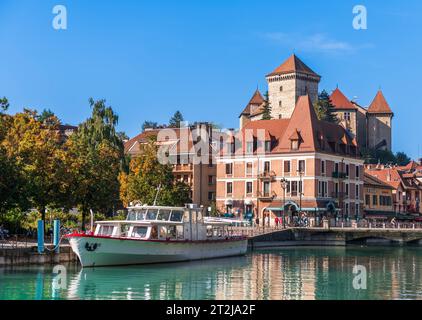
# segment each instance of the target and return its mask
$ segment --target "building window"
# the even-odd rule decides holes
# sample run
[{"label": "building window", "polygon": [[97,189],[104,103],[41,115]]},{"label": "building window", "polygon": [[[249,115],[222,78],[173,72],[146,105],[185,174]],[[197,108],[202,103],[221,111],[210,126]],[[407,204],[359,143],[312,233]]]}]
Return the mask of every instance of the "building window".
[{"label": "building window", "polygon": [[298,169],[300,173],[305,173],[305,160],[299,160],[298,165]]},{"label": "building window", "polygon": [[292,181],[291,184],[291,194],[293,197],[298,196],[298,181]]},{"label": "building window", "polygon": [[271,141],[265,141],[265,152],[271,152]]},{"label": "building window", "polygon": [[281,109],[282,105],[282,101],[279,101],[279,106]]},{"label": "building window", "polygon": [[345,215],[349,215],[349,203],[345,203]]},{"label": "building window", "polygon": [[347,199],[349,196],[349,184],[345,184],[345,195]]},{"label": "building window", "polygon": [[372,200],[373,206],[377,206],[378,204],[378,196],[377,195],[373,195],[372,199],[373,201]]},{"label": "building window", "polygon": [[233,183],[231,182],[227,182],[226,187],[226,193],[227,195],[231,195],[233,192]]},{"label": "building window", "polygon": [[270,162],[271,161],[265,161],[264,164],[264,171],[265,173],[269,173],[271,169]]},{"label": "building window", "polygon": [[291,149],[294,150],[298,150],[299,148],[299,141],[297,140],[292,140],[291,143]]},{"label": "building window", "polygon": [[350,121],[351,120],[351,116],[350,112],[345,112],[344,115],[344,120],[346,121]]},{"label": "building window", "polygon": [[246,194],[252,194],[253,192],[253,183],[251,182],[246,182]]},{"label": "building window", "polygon": [[335,163],[335,170],[333,170],[337,173],[339,173],[339,163]]},{"label": "building window", "polygon": [[370,195],[365,195],[365,202],[366,206],[370,207]]},{"label": "building window", "polygon": [[339,183],[335,183],[335,198],[338,198],[339,194]]},{"label": "building window", "polygon": [[246,162],[246,175],[250,176],[251,175],[252,175],[253,166],[252,162],[248,162],[247,164]]},{"label": "building window", "polygon": [[360,209],[359,208],[359,204],[356,204],[355,206],[355,210],[356,218],[359,217]]},{"label": "building window", "polygon": [[360,169],[358,165],[356,165],[355,168],[355,178],[358,179],[360,178]]},{"label": "building window", "polygon": [[281,93],[283,90],[283,86],[279,86],[281,87],[279,88]]},{"label": "building window", "polygon": [[248,154],[252,154],[254,151],[254,147],[253,149],[254,143],[252,142],[247,142],[247,147],[246,149],[248,150],[246,150]]},{"label": "building window", "polygon": [[214,201],[215,199],[215,197],[214,192],[208,192],[208,200],[210,201]]},{"label": "building window", "polygon": [[284,161],[284,174],[286,175],[290,175],[291,169],[290,161]]},{"label": "building window", "polygon": [[270,194],[270,182],[264,182],[263,184],[263,188],[264,196],[268,197]]},{"label": "building window", "polygon": [[328,196],[328,182],[324,181],[319,181],[319,192],[318,190],[319,196],[324,197],[324,198]]},{"label": "building window", "polygon": [[360,198],[359,189],[359,185],[356,185],[355,188],[355,198],[358,199]]},{"label": "building window", "polygon": [[321,174],[324,175],[326,174],[326,163],[323,159],[321,162]]},{"label": "building window", "polygon": [[210,175],[208,177],[208,183],[209,185],[213,185],[214,183],[214,176]]},{"label": "building window", "polygon": [[226,175],[232,175],[233,173],[233,163],[226,163]]},{"label": "building window", "polygon": [[346,177],[349,177],[349,166],[350,165],[346,164]]}]

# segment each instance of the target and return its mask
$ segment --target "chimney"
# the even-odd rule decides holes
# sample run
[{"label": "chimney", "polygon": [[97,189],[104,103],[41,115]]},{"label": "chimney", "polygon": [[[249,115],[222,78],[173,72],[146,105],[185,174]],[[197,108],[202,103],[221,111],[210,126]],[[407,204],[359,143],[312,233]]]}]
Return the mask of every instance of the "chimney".
[{"label": "chimney", "polygon": [[391,182],[391,171],[389,168],[387,175],[387,181],[390,182]]}]

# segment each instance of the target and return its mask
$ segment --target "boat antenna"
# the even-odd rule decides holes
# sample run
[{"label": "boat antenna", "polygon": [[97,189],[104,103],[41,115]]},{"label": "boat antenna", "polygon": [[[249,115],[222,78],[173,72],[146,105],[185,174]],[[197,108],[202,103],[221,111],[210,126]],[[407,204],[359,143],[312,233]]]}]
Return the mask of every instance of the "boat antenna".
[{"label": "boat antenna", "polygon": [[161,183],[160,183],[157,189],[157,191],[154,201],[153,206],[156,206],[157,199],[161,188]]}]

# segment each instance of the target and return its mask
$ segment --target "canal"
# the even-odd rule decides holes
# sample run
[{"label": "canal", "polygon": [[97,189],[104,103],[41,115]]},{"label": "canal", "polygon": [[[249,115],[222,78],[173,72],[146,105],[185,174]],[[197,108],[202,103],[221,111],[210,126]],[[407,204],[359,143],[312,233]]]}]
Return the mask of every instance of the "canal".
[{"label": "canal", "polygon": [[[61,273],[59,277],[53,271],[53,266],[8,267],[0,269],[0,300],[9,299],[27,299],[31,300],[52,299],[196,299],[218,299],[222,300],[237,299],[243,300],[266,299],[308,299],[313,300],[338,299],[422,299],[422,249],[417,247],[353,247],[301,247],[254,251],[243,257],[184,263],[145,266],[113,267],[82,270],[77,264],[64,265],[67,274]],[[357,265],[363,266],[367,273],[366,289],[355,290],[353,268]]]}]

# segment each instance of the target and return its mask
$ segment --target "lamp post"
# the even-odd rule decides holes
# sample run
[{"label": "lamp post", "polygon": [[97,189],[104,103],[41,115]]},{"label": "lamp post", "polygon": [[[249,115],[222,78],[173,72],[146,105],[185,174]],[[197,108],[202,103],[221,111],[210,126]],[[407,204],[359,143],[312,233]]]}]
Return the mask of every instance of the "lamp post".
[{"label": "lamp post", "polygon": [[285,228],[285,215],[286,199],[285,201],[286,195],[286,190],[288,185],[288,181],[283,177],[280,182],[281,186],[281,187],[283,190],[283,213],[282,218],[283,224],[283,228]]}]

